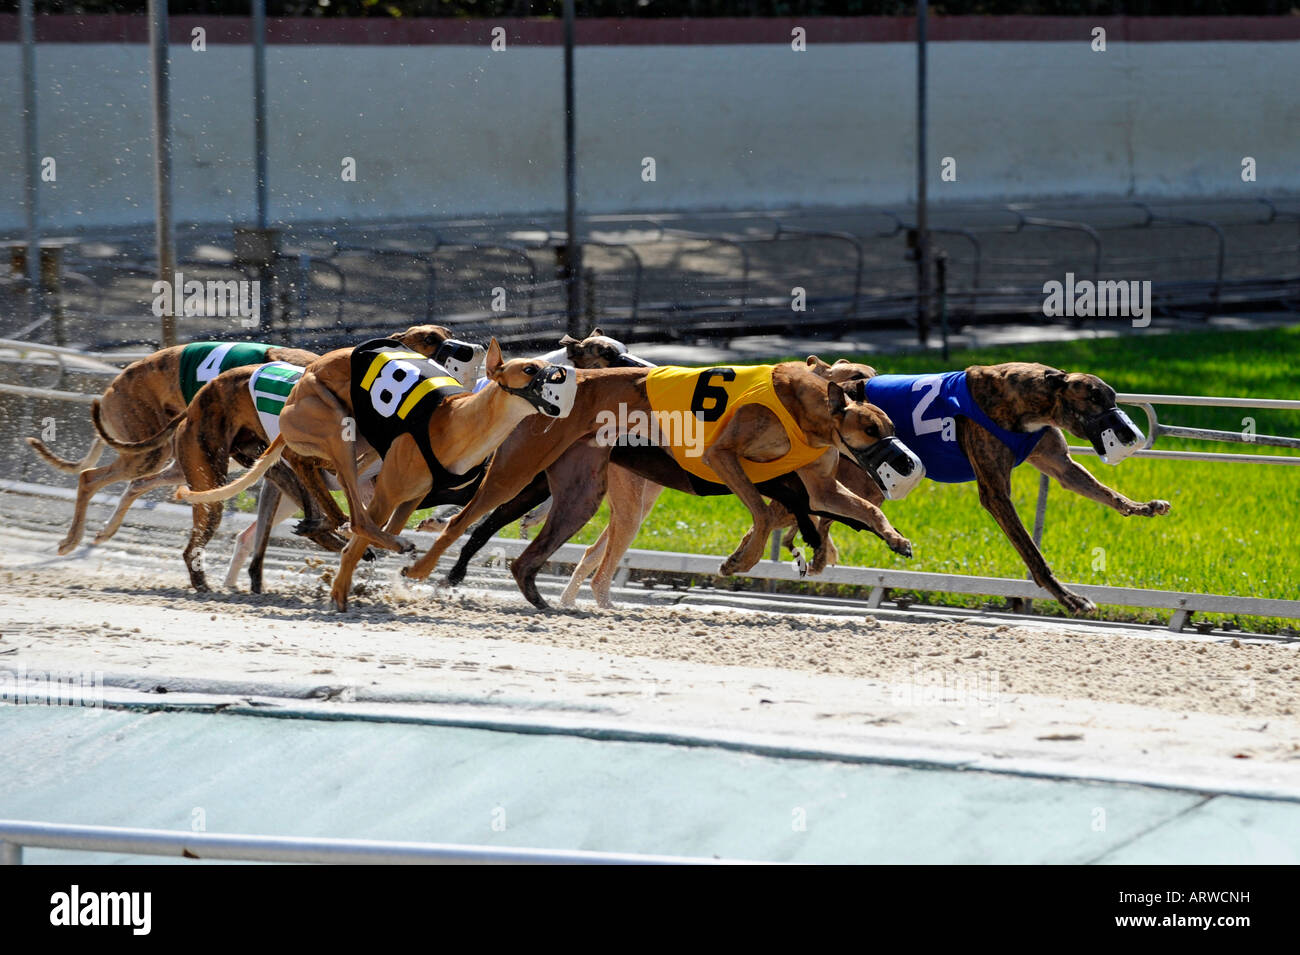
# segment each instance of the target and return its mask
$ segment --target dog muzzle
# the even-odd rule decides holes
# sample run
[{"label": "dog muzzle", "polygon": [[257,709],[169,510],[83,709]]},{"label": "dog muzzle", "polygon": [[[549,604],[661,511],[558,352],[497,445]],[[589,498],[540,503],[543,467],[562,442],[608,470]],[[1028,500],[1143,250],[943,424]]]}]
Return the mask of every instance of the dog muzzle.
[{"label": "dog muzzle", "polygon": [[878,441],[866,449],[850,449],[857,463],[866,471],[882,490],[886,499],[895,500],[903,498],[915,488],[925,476],[925,468],[919,457],[901,441],[895,437],[889,437]]},{"label": "dog muzzle", "polygon": [[571,369],[555,365],[549,365],[538,372],[530,381],[528,385],[518,389],[503,387],[507,391],[525,399],[544,415],[556,418],[566,418],[572,408],[576,397],[577,383],[576,374]]},{"label": "dog muzzle", "polygon": [[1087,435],[1099,457],[1108,465],[1116,465],[1142,448],[1145,440],[1143,433],[1128,417],[1123,411],[1116,407],[1105,412],[1095,420]]},{"label": "dog muzzle", "polygon": [[434,356],[433,361],[441,366],[464,387],[472,390],[483,373],[486,350],[483,346],[453,339],[447,339],[439,347]]}]

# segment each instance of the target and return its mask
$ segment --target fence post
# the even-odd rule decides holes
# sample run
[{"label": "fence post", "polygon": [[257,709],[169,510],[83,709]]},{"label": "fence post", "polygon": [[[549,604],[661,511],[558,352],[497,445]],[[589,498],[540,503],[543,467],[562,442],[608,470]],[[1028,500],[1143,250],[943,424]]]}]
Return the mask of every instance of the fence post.
[{"label": "fence post", "polygon": [[0,865],[23,865],[23,848],[21,844],[7,841],[0,841]]},{"label": "fence post", "polygon": [[[170,284],[176,282],[175,247],[172,214],[172,163],[170,127],[169,47],[167,0],[148,0],[153,102],[154,160],[156,216],[156,235],[158,278]],[[161,346],[168,347],[176,344],[177,316],[164,313],[161,320]]]},{"label": "fence post", "polygon": [[41,316],[42,299],[40,286],[39,191],[39,165],[37,134],[37,103],[34,23],[35,13],[33,0],[20,0],[19,16],[20,26],[23,116],[25,235],[27,243],[25,265],[27,282],[26,295],[29,327],[35,327]]}]

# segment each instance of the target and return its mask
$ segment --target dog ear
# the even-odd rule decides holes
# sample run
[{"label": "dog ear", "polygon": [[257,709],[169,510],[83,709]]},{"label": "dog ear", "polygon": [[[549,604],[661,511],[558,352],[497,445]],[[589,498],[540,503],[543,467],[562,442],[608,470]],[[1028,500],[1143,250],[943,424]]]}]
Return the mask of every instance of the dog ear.
[{"label": "dog ear", "polygon": [[565,346],[581,344],[581,340],[575,338],[568,334],[566,334],[559,340],[559,344]]},{"label": "dog ear", "polygon": [[808,367],[816,369],[824,369],[830,367],[826,362],[815,355],[809,355],[806,361]]},{"label": "dog ear", "polygon": [[604,336],[602,329],[598,326],[596,326],[589,333],[588,337]]},{"label": "dog ear", "polygon": [[495,379],[498,377],[504,363],[500,346],[495,337],[493,335],[487,350],[485,369],[488,377]]},{"label": "dog ear", "polygon": [[1049,368],[1045,375],[1045,380],[1048,386],[1050,393],[1054,395],[1059,394],[1068,384],[1068,373],[1054,368]]},{"label": "dog ear", "polygon": [[841,416],[845,413],[848,401],[845,391],[836,383],[832,382],[828,383],[827,395],[828,401],[832,415],[837,417]]}]

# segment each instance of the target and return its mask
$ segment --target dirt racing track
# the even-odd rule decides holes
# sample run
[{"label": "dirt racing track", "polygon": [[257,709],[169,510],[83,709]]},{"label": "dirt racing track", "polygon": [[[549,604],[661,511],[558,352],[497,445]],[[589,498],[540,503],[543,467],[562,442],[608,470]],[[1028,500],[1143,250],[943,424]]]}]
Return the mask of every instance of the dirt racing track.
[{"label": "dirt racing track", "polygon": [[[55,496],[0,492],[0,664],[10,691],[46,674],[76,675],[97,687],[94,707],[0,707],[0,756],[13,770],[0,801],[0,818],[189,830],[200,813],[209,831],[395,839],[789,861],[1300,862],[1300,647],[1291,643],[982,614],[870,611],[849,601],[797,602],[764,594],[622,590],[620,609],[598,612],[585,594],[576,612],[538,612],[525,603],[503,568],[478,565],[457,591],[402,582],[396,555],[363,566],[352,611],[328,610],[329,556],[278,535],[267,558],[267,594],[191,592],[180,555],[190,510],[166,503],[138,510],[109,545],[53,556],[71,507]],[[218,580],[245,515],[230,514],[209,550],[210,579]],[[72,861],[74,855],[33,848],[27,861]],[[110,499],[96,499],[90,526],[106,518]],[[563,578],[550,575],[542,591],[554,599]]]}]

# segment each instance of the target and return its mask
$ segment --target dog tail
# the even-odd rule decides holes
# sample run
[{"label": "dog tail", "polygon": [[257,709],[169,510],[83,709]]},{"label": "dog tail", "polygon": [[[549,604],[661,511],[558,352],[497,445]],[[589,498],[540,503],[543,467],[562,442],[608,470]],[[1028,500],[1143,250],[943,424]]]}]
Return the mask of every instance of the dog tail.
[{"label": "dog tail", "polygon": [[55,454],[42,442],[38,439],[33,437],[26,437],[25,441],[41,459],[54,469],[68,473],[74,473],[94,466],[103,452],[106,442],[97,438],[92,444],[86,455],[78,461],[65,459]]},{"label": "dog tail", "polygon": [[235,481],[222,487],[204,491],[195,491],[187,487],[178,488],[175,499],[192,504],[205,504],[219,502],[232,497],[256,483],[280,458],[286,447],[284,437],[280,434],[271,444],[254,465]]},{"label": "dog tail", "polygon": [[134,442],[125,442],[112,437],[108,434],[101,420],[100,403],[99,399],[95,399],[91,406],[91,416],[92,422],[99,436],[108,446],[121,453],[136,454],[152,450],[159,447],[168,441],[186,415],[185,411],[180,412],[157,433],[143,440]]}]

